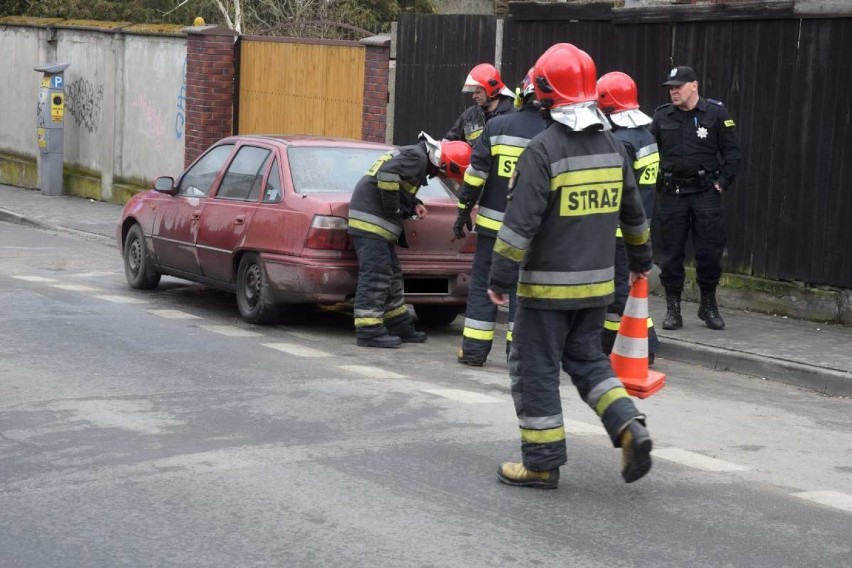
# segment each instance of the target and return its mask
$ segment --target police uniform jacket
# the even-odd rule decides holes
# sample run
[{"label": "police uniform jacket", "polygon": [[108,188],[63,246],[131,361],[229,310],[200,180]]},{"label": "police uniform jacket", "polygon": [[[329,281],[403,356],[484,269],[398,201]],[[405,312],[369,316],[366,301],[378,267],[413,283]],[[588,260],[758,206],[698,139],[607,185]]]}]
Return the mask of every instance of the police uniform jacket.
[{"label": "police uniform jacket", "polygon": [[654,137],[645,126],[631,128],[621,128],[617,127],[613,130],[613,134],[623,145],[632,164],[633,173],[637,183],[647,220],[651,218],[658,174],[660,158],[656,141]]},{"label": "police uniform jacket", "polygon": [[590,131],[574,132],[559,123],[553,123],[530,142],[518,161],[509,204],[495,244],[489,288],[499,293],[506,293],[511,289],[514,264],[520,263],[517,291],[518,303],[529,308],[567,310],[604,306],[612,302],[614,295],[614,255],[616,228],[620,222],[628,254],[630,270],[640,272],[651,270],[652,260],[649,232],[630,162],[622,145],[610,132]]},{"label": "police uniform jacket", "polygon": [[465,172],[463,185],[459,195],[460,206],[469,209],[478,201],[479,207],[475,223],[477,233],[495,237],[502,224],[507,201],[508,186],[518,158],[531,139],[542,131],[547,124],[533,105],[526,105],[518,112],[500,116],[487,123],[482,134],[473,146],[470,165]]},{"label": "police uniform jacket", "polygon": [[420,142],[414,145],[400,147],[380,156],[354,188],[349,207],[349,233],[353,235],[380,238],[405,246],[405,241],[402,220],[410,217],[415,214],[416,205],[421,202],[416,197],[419,188],[426,183],[429,163],[425,142]]},{"label": "police uniform jacket", "polygon": [[700,97],[696,107],[690,111],[683,111],[669,103],[656,108],[651,129],[658,144],[661,156],[662,180],[665,191],[675,191],[681,193],[693,193],[707,189],[716,181],[726,190],[735,180],[741,158],[741,154],[735,132],[735,125],[727,110],[721,102]]},{"label": "police uniform jacket", "polygon": [[472,105],[464,110],[444,137],[445,140],[463,140],[472,146],[481,135],[486,123],[491,119],[501,115],[515,112],[514,99],[504,95],[500,95],[498,104],[493,111],[486,111],[478,105]]}]

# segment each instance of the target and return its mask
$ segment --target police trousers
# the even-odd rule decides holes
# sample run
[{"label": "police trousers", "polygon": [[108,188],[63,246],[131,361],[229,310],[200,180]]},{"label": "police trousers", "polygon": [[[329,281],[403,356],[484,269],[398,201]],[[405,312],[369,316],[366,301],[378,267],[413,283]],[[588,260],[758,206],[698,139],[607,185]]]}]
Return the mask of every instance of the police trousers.
[{"label": "police trousers", "polygon": [[354,316],[356,337],[364,339],[390,334],[404,336],[410,335],[414,331],[413,321],[404,302],[403,274],[395,250],[395,245],[385,239],[351,235],[358,261],[358,275],[354,306]]},{"label": "police trousers", "polygon": [[[628,259],[626,249],[623,238],[617,236],[615,252],[615,294],[614,301],[607,308],[606,318],[604,322],[604,328],[601,335],[603,352],[607,355],[611,353],[630,291]],[[655,354],[659,346],[659,340],[649,313],[648,322],[648,354]]]},{"label": "police trousers", "polygon": [[[478,234],[467,301],[462,342],[462,354],[465,358],[485,362],[490,352],[495,332],[498,308],[489,298],[487,292],[493,252],[496,237]],[[508,354],[513,335],[514,318],[516,310],[516,298],[514,288],[510,294],[506,353]]]},{"label": "police trousers", "polygon": [[721,262],[726,242],[724,213],[721,193],[712,188],[695,193],[677,194],[665,191],[660,195],[659,210],[655,220],[658,224],[661,241],[658,248],[661,270],[661,281],[667,293],[680,295],[684,286],[684,264],[687,239],[691,234],[695,253],[697,284],[702,291],[715,291],[722,273]]},{"label": "police trousers", "polygon": [[559,388],[560,380],[560,366],[570,377],[581,398],[597,413],[614,446],[620,447],[620,432],[633,418],[642,417],[614,372],[607,357],[602,353],[600,336],[606,307],[566,311],[532,309],[519,305],[515,322],[516,333],[509,356],[509,369],[511,380],[511,390],[520,428],[523,463],[528,469],[539,470],[556,469],[567,461],[567,451]]}]

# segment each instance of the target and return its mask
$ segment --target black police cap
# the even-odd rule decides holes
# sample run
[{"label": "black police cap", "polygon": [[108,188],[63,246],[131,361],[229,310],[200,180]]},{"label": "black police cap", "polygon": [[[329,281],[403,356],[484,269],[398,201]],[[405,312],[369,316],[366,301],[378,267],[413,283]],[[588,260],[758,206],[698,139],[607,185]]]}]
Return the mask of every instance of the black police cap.
[{"label": "black police cap", "polygon": [[689,82],[697,81],[698,78],[694,70],[691,67],[683,66],[672,68],[669,74],[666,81],[662,83],[662,86],[679,86]]}]

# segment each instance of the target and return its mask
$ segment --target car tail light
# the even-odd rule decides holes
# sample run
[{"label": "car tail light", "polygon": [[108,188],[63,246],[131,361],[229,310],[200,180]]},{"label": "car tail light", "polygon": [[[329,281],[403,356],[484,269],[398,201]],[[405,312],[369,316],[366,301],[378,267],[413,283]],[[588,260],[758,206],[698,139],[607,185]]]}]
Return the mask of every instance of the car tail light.
[{"label": "car tail light", "polygon": [[460,250],[461,253],[471,254],[475,253],[476,249],[477,237],[476,233],[471,232],[468,236],[464,244]]},{"label": "car tail light", "polygon": [[328,250],[350,250],[353,248],[348,233],[348,221],[344,218],[332,216],[315,215],[312,221],[306,238],[305,245],[308,248]]}]

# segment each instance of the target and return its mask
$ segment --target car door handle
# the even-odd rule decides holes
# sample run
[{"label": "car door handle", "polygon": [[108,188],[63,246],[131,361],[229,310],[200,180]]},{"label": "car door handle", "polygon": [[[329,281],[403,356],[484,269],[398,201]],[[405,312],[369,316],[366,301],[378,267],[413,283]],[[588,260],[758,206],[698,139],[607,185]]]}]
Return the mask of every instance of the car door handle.
[{"label": "car door handle", "polygon": [[245,215],[240,215],[236,217],[235,216],[234,223],[236,225],[240,225],[244,224],[245,219]]},{"label": "car door handle", "polygon": [[201,214],[201,211],[199,210],[193,210],[191,214],[191,218],[192,220],[196,220],[200,218]]}]

